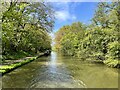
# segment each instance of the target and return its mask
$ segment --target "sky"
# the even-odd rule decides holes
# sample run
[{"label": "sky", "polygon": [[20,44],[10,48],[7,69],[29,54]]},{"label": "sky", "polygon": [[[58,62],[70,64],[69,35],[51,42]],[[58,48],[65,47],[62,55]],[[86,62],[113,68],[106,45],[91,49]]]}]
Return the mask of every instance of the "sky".
[{"label": "sky", "polygon": [[90,24],[90,22],[92,18],[94,15],[95,9],[96,11],[97,3],[99,2],[51,2],[51,3],[53,7],[55,12],[54,15],[55,13],[55,19],[56,17],[54,26],[53,31],[54,32],[50,34],[52,38],[52,45],[54,45],[55,32],[59,30],[62,26],[66,25],[70,25],[74,22],[81,22],[85,24]]},{"label": "sky", "polygon": [[69,25],[73,23],[74,22],[78,22],[78,21],[83,23],[86,24],[90,24],[90,21],[93,16],[96,9],[97,5],[98,2],[53,2],[51,3],[55,11],[55,16],[56,20],[55,18],[55,23],[54,27],[53,32],[55,32],[61,28],[61,27],[65,25]]}]

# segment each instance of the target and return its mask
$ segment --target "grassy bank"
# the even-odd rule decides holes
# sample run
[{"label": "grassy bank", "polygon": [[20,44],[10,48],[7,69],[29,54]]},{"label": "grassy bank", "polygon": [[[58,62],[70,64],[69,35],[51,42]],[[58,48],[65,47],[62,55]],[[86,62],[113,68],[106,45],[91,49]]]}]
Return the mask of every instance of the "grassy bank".
[{"label": "grassy bank", "polygon": [[[39,55],[32,57],[27,57],[22,59],[16,60],[9,60],[8,62],[7,64],[4,64],[0,66],[0,73],[2,73],[2,75],[3,75],[10,72],[10,71],[14,71],[13,70],[26,64],[33,61],[38,58],[44,55],[46,53],[40,53]],[[7,60],[4,60],[4,62],[7,62]],[[9,62],[10,61],[12,61],[12,63]],[[15,57],[15,56],[14,55],[14,57]]]}]

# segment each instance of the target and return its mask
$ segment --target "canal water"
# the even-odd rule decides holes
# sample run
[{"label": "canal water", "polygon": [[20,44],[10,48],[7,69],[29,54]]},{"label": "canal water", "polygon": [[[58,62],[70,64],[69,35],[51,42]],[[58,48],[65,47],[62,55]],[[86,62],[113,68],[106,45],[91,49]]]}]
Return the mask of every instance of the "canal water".
[{"label": "canal water", "polygon": [[90,63],[86,62],[74,57],[64,56],[61,55],[55,52],[52,52],[50,56],[46,57],[45,56],[41,57],[38,59],[17,69],[7,74],[2,77],[2,87],[5,88],[118,88],[118,70],[113,68],[109,68],[102,64]]}]

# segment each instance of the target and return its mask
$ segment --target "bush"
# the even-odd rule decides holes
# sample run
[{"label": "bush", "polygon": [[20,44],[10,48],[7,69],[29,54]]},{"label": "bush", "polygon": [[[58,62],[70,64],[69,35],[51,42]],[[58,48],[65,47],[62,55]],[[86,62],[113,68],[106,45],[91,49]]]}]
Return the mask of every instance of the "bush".
[{"label": "bush", "polygon": [[120,63],[119,64],[120,60],[120,43],[117,41],[113,41],[115,42],[110,42],[108,45],[108,52],[106,56],[106,60],[103,62],[107,65],[113,67],[119,67]]}]

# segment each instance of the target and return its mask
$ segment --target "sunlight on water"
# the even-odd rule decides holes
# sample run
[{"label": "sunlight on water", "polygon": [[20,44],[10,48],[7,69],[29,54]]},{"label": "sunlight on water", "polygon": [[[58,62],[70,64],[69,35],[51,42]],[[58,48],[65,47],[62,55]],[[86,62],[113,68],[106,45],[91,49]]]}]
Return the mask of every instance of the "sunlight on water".
[{"label": "sunlight on water", "polygon": [[2,81],[2,86],[5,88],[86,88],[84,87],[91,88],[105,88],[109,87],[110,88],[114,88],[118,86],[118,77],[116,69],[111,68],[107,68],[106,66],[100,64],[96,64],[88,63],[81,61],[74,57],[75,58],[71,57],[63,56],[55,52],[51,52],[51,55],[47,57],[41,57],[38,59],[17,69],[9,73],[2,77],[3,83]]},{"label": "sunlight on water", "polygon": [[50,72],[55,73],[56,73],[57,69],[57,60],[56,62],[57,57],[56,53],[52,52],[51,53],[50,61],[45,63],[49,65],[49,68]]},{"label": "sunlight on water", "polygon": [[55,67],[56,65],[57,54],[55,52],[51,52],[50,63],[50,65]]}]

